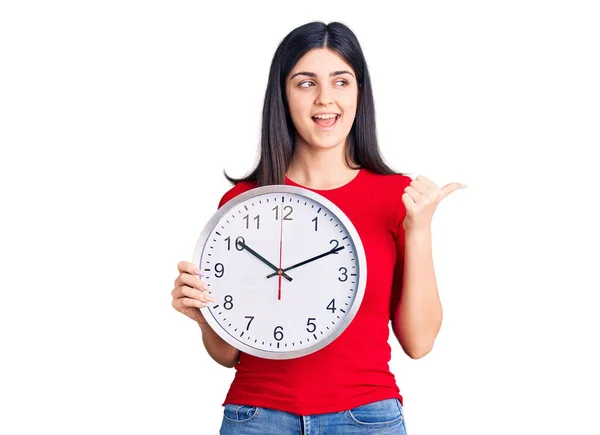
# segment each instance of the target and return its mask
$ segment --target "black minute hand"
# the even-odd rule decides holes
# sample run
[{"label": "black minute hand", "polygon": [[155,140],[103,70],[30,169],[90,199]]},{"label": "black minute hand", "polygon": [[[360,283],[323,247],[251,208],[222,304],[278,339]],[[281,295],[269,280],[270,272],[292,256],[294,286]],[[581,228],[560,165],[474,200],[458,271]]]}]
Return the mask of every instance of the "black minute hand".
[{"label": "black minute hand", "polygon": [[[273,276],[278,275],[279,273],[279,269],[274,265],[267,260],[243,242],[239,241],[237,245],[242,247],[253,255],[271,268],[277,272],[272,275]],[[288,281],[292,281],[292,278],[290,277],[282,271],[281,273],[283,277],[287,279]]]},{"label": "black minute hand", "polygon": [[[316,260],[331,254],[337,253],[339,251],[345,248],[344,246],[341,246],[316,256],[303,261],[299,263],[293,265],[286,268],[282,269],[282,273],[287,271],[298,267]],[[267,275],[267,278],[269,278],[277,275],[277,273],[273,273],[269,275]]]}]

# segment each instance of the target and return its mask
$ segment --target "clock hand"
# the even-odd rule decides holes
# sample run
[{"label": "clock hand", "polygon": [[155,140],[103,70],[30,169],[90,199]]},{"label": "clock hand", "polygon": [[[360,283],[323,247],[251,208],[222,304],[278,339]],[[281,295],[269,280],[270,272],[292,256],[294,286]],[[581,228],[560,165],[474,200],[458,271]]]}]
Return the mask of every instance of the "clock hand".
[{"label": "clock hand", "polygon": [[281,220],[280,218],[280,236],[279,241],[280,241],[279,245],[280,249],[280,255],[279,268],[277,272],[279,276],[278,277],[278,300],[281,300],[281,278],[283,273],[282,268],[282,239],[283,219],[284,221],[283,215]]},{"label": "clock hand", "polygon": [[238,245],[238,246],[242,246],[242,247],[253,255],[271,268],[277,272],[272,275],[274,276],[278,274],[280,274],[289,281],[292,281],[292,278],[267,260],[243,242],[239,240]]},{"label": "clock hand", "polygon": [[[346,247],[343,246],[339,247],[321,254],[293,265],[289,267],[282,269],[283,274],[287,271],[303,265],[321,258],[331,254],[337,253],[339,251],[345,248]],[[277,273],[273,273],[268,275],[267,274],[267,278],[270,278],[276,275],[277,275]]]}]

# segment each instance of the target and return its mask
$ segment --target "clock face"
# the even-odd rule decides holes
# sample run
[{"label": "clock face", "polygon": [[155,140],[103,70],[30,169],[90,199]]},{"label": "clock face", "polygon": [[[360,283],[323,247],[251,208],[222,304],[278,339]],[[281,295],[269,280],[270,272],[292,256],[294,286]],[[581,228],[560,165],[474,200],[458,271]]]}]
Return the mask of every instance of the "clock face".
[{"label": "clock face", "polygon": [[208,323],[223,339],[241,351],[257,356],[272,359],[294,358],[312,353],[324,347],[340,335],[353,318],[362,300],[366,281],[366,263],[363,247],[357,232],[345,214],[334,204],[314,191],[294,186],[276,185],[256,188],[237,196],[219,209],[208,223],[198,241],[194,255],[194,263],[198,265],[216,301],[201,309]]}]

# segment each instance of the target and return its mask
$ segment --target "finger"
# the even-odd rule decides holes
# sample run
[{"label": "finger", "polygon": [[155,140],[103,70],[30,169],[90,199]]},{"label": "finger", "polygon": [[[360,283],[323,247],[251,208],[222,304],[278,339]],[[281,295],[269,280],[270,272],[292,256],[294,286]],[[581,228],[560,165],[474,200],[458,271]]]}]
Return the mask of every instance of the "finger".
[{"label": "finger", "polygon": [[194,288],[186,286],[181,286],[181,296],[190,298],[200,300],[204,302],[216,302],[216,299],[209,295],[208,292],[198,290]]},{"label": "finger", "polygon": [[[180,261],[177,266],[179,274],[183,273],[187,273],[193,275],[194,275],[195,271],[196,271],[200,272],[197,265],[184,261]],[[200,273],[200,275],[204,275],[202,274]]]},{"label": "finger", "polygon": [[432,190],[434,190],[438,189],[438,187],[433,181],[426,177],[422,175],[420,175],[416,177],[416,179],[428,188]]},{"label": "finger", "polygon": [[445,198],[445,197],[456,190],[467,187],[466,186],[466,185],[456,182],[452,183],[450,183],[444,186],[441,190],[441,199]]},{"label": "finger", "polygon": [[177,266],[179,274],[177,278],[175,279],[174,283],[174,287],[180,287],[183,283],[181,280],[181,275],[193,275],[199,277],[203,275],[194,264],[184,261],[180,261]]},{"label": "finger", "polygon": [[413,205],[415,205],[415,203],[413,199],[409,193],[405,192],[402,196],[401,198],[406,208],[410,207]]},{"label": "finger", "polygon": [[197,276],[184,273],[179,277],[180,283],[179,285],[185,285],[196,288],[199,290],[212,291],[208,284]]},{"label": "finger", "polygon": [[428,195],[432,190],[422,182],[418,180],[414,180],[410,183],[410,187],[412,187],[421,194],[424,195]]},{"label": "finger", "polygon": [[426,197],[419,192],[411,186],[408,186],[405,190],[405,194],[409,194],[413,201],[418,204],[422,204],[426,203]]},{"label": "finger", "polygon": [[182,298],[175,300],[173,303],[173,307],[179,311],[186,307],[191,307],[202,308],[207,306],[207,304],[201,301],[195,299],[187,298]]},{"label": "finger", "polygon": [[[171,293],[173,298],[173,299],[177,299],[188,296],[194,298],[203,293],[205,293],[202,291],[185,285],[181,285],[179,286],[174,288]],[[191,290],[186,290],[189,289]],[[199,293],[194,293],[197,292]]]}]

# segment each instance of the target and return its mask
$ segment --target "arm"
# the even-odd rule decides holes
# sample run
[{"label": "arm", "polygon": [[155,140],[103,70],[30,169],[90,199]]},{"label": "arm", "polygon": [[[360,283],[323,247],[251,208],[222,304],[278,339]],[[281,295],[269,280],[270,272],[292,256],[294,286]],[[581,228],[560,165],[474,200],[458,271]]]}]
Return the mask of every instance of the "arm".
[{"label": "arm", "polygon": [[226,367],[231,368],[235,366],[239,361],[240,351],[226,342],[217,334],[214,331],[209,324],[201,322],[196,322],[199,324],[202,334],[203,343],[207,351],[213,360]]},{"label": "arm", "polygon": [[396,242],[398,248],[396,272],[394,279],[394,296],[391,305],[391,318],[393,331],[405,353],[413,359],[421,358],[430,352],[441,326],[442,320],[442,308],[438,293],[433,264],[430,227],[406,231],[401,229]]}]

